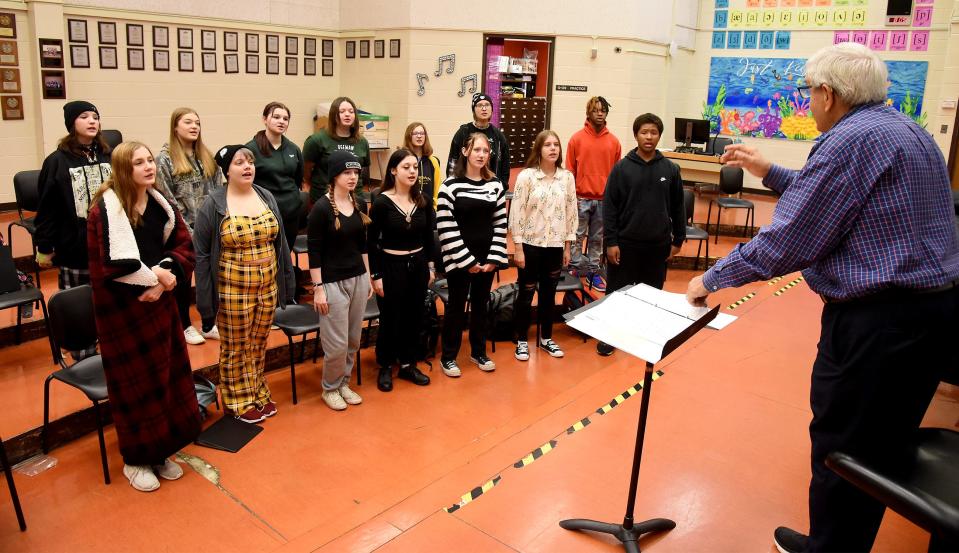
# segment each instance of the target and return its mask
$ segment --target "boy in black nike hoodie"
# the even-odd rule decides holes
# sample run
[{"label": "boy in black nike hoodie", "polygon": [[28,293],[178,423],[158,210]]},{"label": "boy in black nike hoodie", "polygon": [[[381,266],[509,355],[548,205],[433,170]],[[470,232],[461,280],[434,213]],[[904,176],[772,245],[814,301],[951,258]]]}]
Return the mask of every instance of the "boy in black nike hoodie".
[{"label": "boy in black nike hoodie", "polygon": [[603,221],[608,267],[608,293],[630,284],[642,283],[661,289],[665,281],[667,260],[678,253],[685,238],[685,217],[682,182],[679,167],[656,150],[664,125],[658,116],[646,113],[636,118],[632,130],[639,146],[615,165],[607,180],[603,204]]}]

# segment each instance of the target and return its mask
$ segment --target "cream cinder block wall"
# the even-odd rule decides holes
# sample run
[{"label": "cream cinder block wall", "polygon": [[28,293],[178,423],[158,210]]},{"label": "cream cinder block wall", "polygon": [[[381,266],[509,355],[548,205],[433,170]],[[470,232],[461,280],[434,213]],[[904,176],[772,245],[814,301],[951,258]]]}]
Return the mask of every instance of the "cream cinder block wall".
[{"label": "cream cinder block wall", "polygon": [[67,0],[64,4],[68,6],[111,9],[134,10],[145,13],[160,14],[176,14],[184,16],[251,22],[257,24],[287,25],[323,29],[339,29],[340,0],[240,0],[218,1],[170,0]]},{"label": "cream cinder block wall", "polygon": [[39,133],[34,115],[39,111],[39,99],[29,90],[39,78],[39,70],[36,55],[34,34],[26,10],[10,10],[3,8],[16,16],[17,42],[21,88],[22,108],[24,112],[24,120],[0,121],[0,152],[0,203],[15,201],[12,180],[17,171],[37,169],[37,146],[39,139]]},{"label": "cream cinder block wall", "polygon": [[[671,112],[665,135],[671,138],[673,117],[699,117],[707,92],[711,57],[808,57],[820,48],[832,44],[834,28],[793,30],[790,50],[728,50],[711,48],[711,39],[713,15],[712,3],[708,2],[701,11],[694,55],[680,54],[673,59],[674,66],[667,109]],[[927,127],[947,155],[951,138],[951,127],[947,134],[940,134],[939,121],[947,118],[950,125],[955,112],[945,113],[941,108],[944,83],[959,81],[955,75],[956,59],[959,49],[949,49],[949,23],[957,4],[956,0],[935,0],[928,52],[879,52],[883,60],[929,61],[929,65],[923,102],[923,111],[929,114]],[[813,143],[809,141],[800,141],[743,137],[743,142],[758,147],[768,157],[787,167],[798,168],[804,164]],[[866,23],[862,30],[884,30],[885,3],[873,1],[868,8]],[[747,173],[745,186],[749,188],[762,188],[761,182]]]}]

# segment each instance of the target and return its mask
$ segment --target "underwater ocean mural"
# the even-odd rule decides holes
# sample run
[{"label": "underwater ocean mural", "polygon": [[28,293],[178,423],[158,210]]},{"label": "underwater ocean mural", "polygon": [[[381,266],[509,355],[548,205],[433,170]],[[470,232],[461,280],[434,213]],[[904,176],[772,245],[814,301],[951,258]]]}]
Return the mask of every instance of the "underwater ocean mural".
[{"label": "underwater ocean mural", "polygon": [[[805,85],[805,58],[712,57],[707,101],[703,105],[702,118],[710,120],[711,132],[734,136],[744,136],[801,140],[811,140],[819,135],[809,105],[798,93],[797,87]],[[927,114],[922,112],[922,102],[929,62],[888,61],[889,79],[887,102],[925,127]]]}]

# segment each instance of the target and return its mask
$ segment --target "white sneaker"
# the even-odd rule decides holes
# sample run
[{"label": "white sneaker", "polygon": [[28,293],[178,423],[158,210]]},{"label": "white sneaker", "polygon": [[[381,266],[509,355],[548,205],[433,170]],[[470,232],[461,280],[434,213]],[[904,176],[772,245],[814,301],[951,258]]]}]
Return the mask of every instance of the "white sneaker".
[{"label": "white sneaker", "polygon": [[540,340],[539,348],[547,352],[551,356],[555,358],[560,358],[564,357],[564,353],[558,345],[550,339]]},{"label": "white sneaker", "polygon": [[485,355],[481,355],[477,356],[471,356],[470,360],[478,366],[482,371],[489,372],[494,371],[496,367],[495,363]]},{"label": "white sneaker", "polygon": [[339,390],[325,390],[322,394],[322,399],[327,405],[329,407],[334,410],[341,411],[346,409],[347,405],[340,393]]},{"label": "white sneaker", "polygon": [[184,331],[184,337],[187,344],[194,345],[200,345],[205,343],[205,339],[195,327],[191,325],[187,327]]},{"label": "white sneaker", "polygon": [[445,375],[456,378],[461,376],[461,371],[454,359],[449,361],[441,361],[441,367]]},{"label": "white sneaker", "polygon": [[528,361],[529,357],[529,350],[527,341],[518,341],[515,349],[514,356],[517,360],[522,361]]},{"label": "white sneaker", "polygon": [[146,465],[136,466],[128,465],[124,465],[123,473],[128,479],[132,487],[138,491],[149,492],[156,490],[160,487],[160,483],[153,471],[153,467]]},{"label": "white sneaker", "polygon": [[352,390],[350,388],[348,384],[343,384],[338,390],[340,395],[343,399],[348,405],[358,405],[362,403],[362,398]]},{"label": "white sneaker", "polygon": [[218,329],[215,324],[209,331],[202,331],[201,334],[204,338],[214,340],[220,340],[220,335]]},{"label": "white sneaker", "polygon": [[176,480],[182,477],[184,473],[182,467],[171,459],[166,458],[163,465],[159,465],[154,467],[158,476],[167,480]]}]

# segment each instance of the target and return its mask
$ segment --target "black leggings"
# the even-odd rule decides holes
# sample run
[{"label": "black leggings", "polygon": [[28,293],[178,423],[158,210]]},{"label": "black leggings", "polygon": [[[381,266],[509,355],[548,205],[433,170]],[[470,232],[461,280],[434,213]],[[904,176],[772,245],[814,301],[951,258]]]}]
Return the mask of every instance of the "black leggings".
[{"label": "black leggings", "polygon": [[413,254],[397,255],[383,253],[381,271],[385,296],[376,298],[380,313],[380,322],[376,344],[376,359],[380,367],[389,367],[397,361],[402,365],[414,364],[418,359],[419,354],[418,347],[425,309],[424,305],[429,275],[426,254],[422,251]]},{"label": "black leggings", "polygon": [[178,309],[181,323],[184,329],[192,325],[190,317],[190,310],[192,290],[192,286],[190,280],[184,279],[178,274],[177,282],[173,291]]},{"label": "black leggings", "polygon": [[456,360],[461,345],[466,316],[465,309],[468,297],[471,305],[469,336],[472,357],[486,355],[487,311],[494,274],[493,272],[470,273],[464,269],[455,269],[447,274],[449,293],[449,300],[445,307],[444,319],[442,331],[442,361]]},{"label": "black leggings", "polygon": [[561,274],[563,254],[563,247],[540,247],[524,244],[522,247],[525,259],[525,267],[518,270],[519,295],[515,313],[515,327],[518,341],[528,341],[529,327],[531,323],[532,300],[538,286],[539,299],[537,308],[539,324],[541,328],[541,339],[551,339],[552,333],[556,290]]}]

